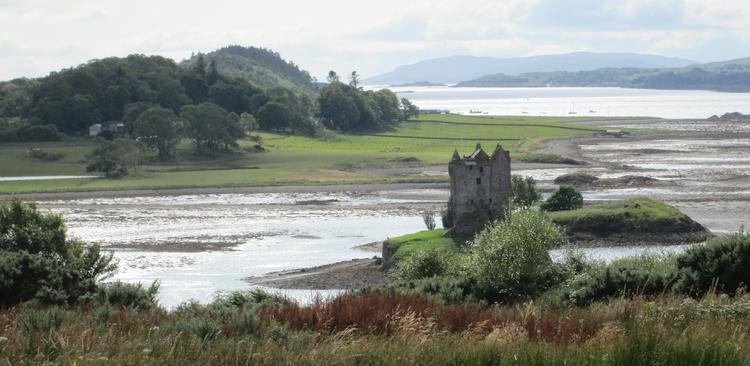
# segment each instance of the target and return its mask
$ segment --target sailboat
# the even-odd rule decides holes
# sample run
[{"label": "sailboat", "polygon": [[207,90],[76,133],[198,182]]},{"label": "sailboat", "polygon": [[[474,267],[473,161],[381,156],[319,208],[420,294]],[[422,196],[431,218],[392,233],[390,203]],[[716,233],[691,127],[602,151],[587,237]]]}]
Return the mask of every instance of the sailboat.
[{"label": "sailboat", "polygon": [[578,113],[575,110],[575,104],[573,101],[572,105],[572,109],[567,113],[570,115],[574,115]]}]

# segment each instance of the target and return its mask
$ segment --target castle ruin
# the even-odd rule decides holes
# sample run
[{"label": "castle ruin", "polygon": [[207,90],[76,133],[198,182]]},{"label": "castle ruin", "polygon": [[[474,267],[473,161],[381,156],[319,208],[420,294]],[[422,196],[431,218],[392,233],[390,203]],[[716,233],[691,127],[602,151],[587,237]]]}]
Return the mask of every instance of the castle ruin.
[{"label": "castle ruin", "polygon": [[449,164],[450,190],[449,210],[453,219],[453,227],[449,233],[462,234],[473,234],[483,228],[487,223],[504,218],[508,206],[511,189],[510,154],[498,144],[490,157],[477,143],[475,151],[471,155],[461,158],[457,150],[454,150],[453,156]]}]

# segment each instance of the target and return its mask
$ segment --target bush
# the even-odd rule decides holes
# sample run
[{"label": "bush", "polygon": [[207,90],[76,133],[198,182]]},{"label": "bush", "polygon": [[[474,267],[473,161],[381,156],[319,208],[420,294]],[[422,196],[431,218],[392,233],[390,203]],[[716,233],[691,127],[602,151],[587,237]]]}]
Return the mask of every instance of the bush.
[{"label": "bush", "polygon": [[437,250],[424,250],[409,255],[397,262],[395,269],[393,271],[394,276],[402,280],[414,280],[436,276],[444,275],[451,271],[455,270],[455,265],[451,256],[455,254]]},{"label": "bush", "polygon": [[9,305],[33,299],[51,303],[76,302],[82,296],[96,292],[96,283],[114,272],[116,267],[112,260],[112,254],[102,254],[99,245],[86,246],[81,241],[66,239],[66,230],[62,217],[56,214],[39,212],[34,203],[24,203],[16,198],[0,205],[0,295],[0,304]]},{"label": "bush", "polygon": [[158,308],[158,302],[156,298],[159,287],[158,281],[154,281],[148,288],[144,288],[141,283],[131,284],[118,281],[117,282],[100,285],[97,294],[99,303],[119,306],[123,308],[138,310],[146,310]]},{"label": "bush", "polygon": [[549,249],[562,243],[563,237],[560,228],[549,220],[543,213],[534,209],[526,209],[512,213],[506,220],[494,224],[477,234],[471,245],[471,252],[468,267],[476,279],[480,296],[491,301],[528,297],[542,290],[540,282],[552,263],[548,253]]},{"label": "bush", "polygon": [[567,185],[561,185],[541,206],[541,208],[546,211],[562,211],[580,209],[583,205],[583,196],[575,187]]},{"label": "bush", "polygon": [[636,295],[655,295],[667,292],[669,288],[669,283],[674,273],[659,271],[652,271],[633,265],[614,263],[610,265],[585,274],[576,279],[570,284],[565,296],[570,302],[576,305],[585,305],[597,300],[615,297],[630,297]]},{"label": "bush", "polygon": [[679,276],[674,286],[674,292],[695,295],[702,295],[711,290],[732,294],[741,289],[746,289],[750,282],[750,234],[743,231],[736,233],[713,238],[707,241],[705,245],[698,245],[688,248],[685,253],[677,257],[676,263]]},{"label": "bush", "polygon": [[536,181],[531,177],[525,177],[518,175],[512,175],[511,194],[511,200],[514,205],[520,207],[527,207],[532,205],[541,198],[540,194],[536,191]]},{"label": "bush", "polygon": [[38,332],[48,332],[59,328],[62,324],[65,318],[65,313],[60,309],[56,307],[52,307],[45,309],[28,309],[19,320],[19,327],[27,334]]},{"label": "bush", "polygon": [[175,325],[177,330],[194,335],[203,340],[211,340],[220,334],[222,326],[218,320],[206,317],[194,317],[187,319],[178,321]]},{"label": "bush", "polygon": [[424,222],[427,229],[430,230],[434,230],[436,226],[435,218],[433,213],[429,211],[425,211],[422,216]]},{"label": "bush", "polygon": [[379,291],[385,293],[418,293],[433,301],[443,304],[459,304],[478,301],[474,295],[476,286],[474,279],[468,276],[462,276],[458,277],[450,276],[437,276],[414,280],[399,280],[377,289],[367,288],[361,289],[354,291],[355,295],[371,293]]},{"label": "bush", "polygon": [[48,152],[38,148],[31,148],[27,150],[27,155],[29,159],[36,160],[46,162],[51,162],[59,160],[64,156],[58,153],[54,153]]}]

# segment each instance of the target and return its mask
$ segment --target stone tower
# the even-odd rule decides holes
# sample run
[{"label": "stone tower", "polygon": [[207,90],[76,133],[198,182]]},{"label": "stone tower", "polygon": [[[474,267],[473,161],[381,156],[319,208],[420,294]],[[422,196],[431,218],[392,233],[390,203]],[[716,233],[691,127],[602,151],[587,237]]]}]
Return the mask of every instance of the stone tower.
[{"label": "stone tower", "polygon": [[461,158],[455,149],[449,165],[450,187],[450,196],[449,205],[453,218],[453,227],[450,233],[463,234],[472,234],[478,231],[489,222],[503,218],[508,207],[511,190],[510,154],[498,144],[490,157],[477,143],[475,151],[471,155]]}]

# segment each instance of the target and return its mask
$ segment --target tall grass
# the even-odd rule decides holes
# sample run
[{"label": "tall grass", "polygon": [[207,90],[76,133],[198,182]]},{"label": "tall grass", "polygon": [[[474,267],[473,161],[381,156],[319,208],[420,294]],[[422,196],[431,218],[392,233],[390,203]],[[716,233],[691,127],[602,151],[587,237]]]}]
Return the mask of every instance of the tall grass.
[{"label": "tall grass", "polygon": [[750,363],[750,296],[706,296],[698,300],[675,296],[658,297],[648,301],[640,298],[611,300],[580,307],[551,308],[529,302],[510,306],[442,305],[417,295],[370,293],[357,296],[345,294],[327,302],[321,301],[305,306],[286,301],[263,305],[245,303],[238,305],[225,302],[167,312],[157,309],[110,308],[111,314],[104,324],[95,307],[42,308],[29,304],[0,310],[0,364],[23,365],[53,364],[76,365],[164,364],[342,365],[360,364],[391,365],[415,364],[492,365],[739,365]]}]

